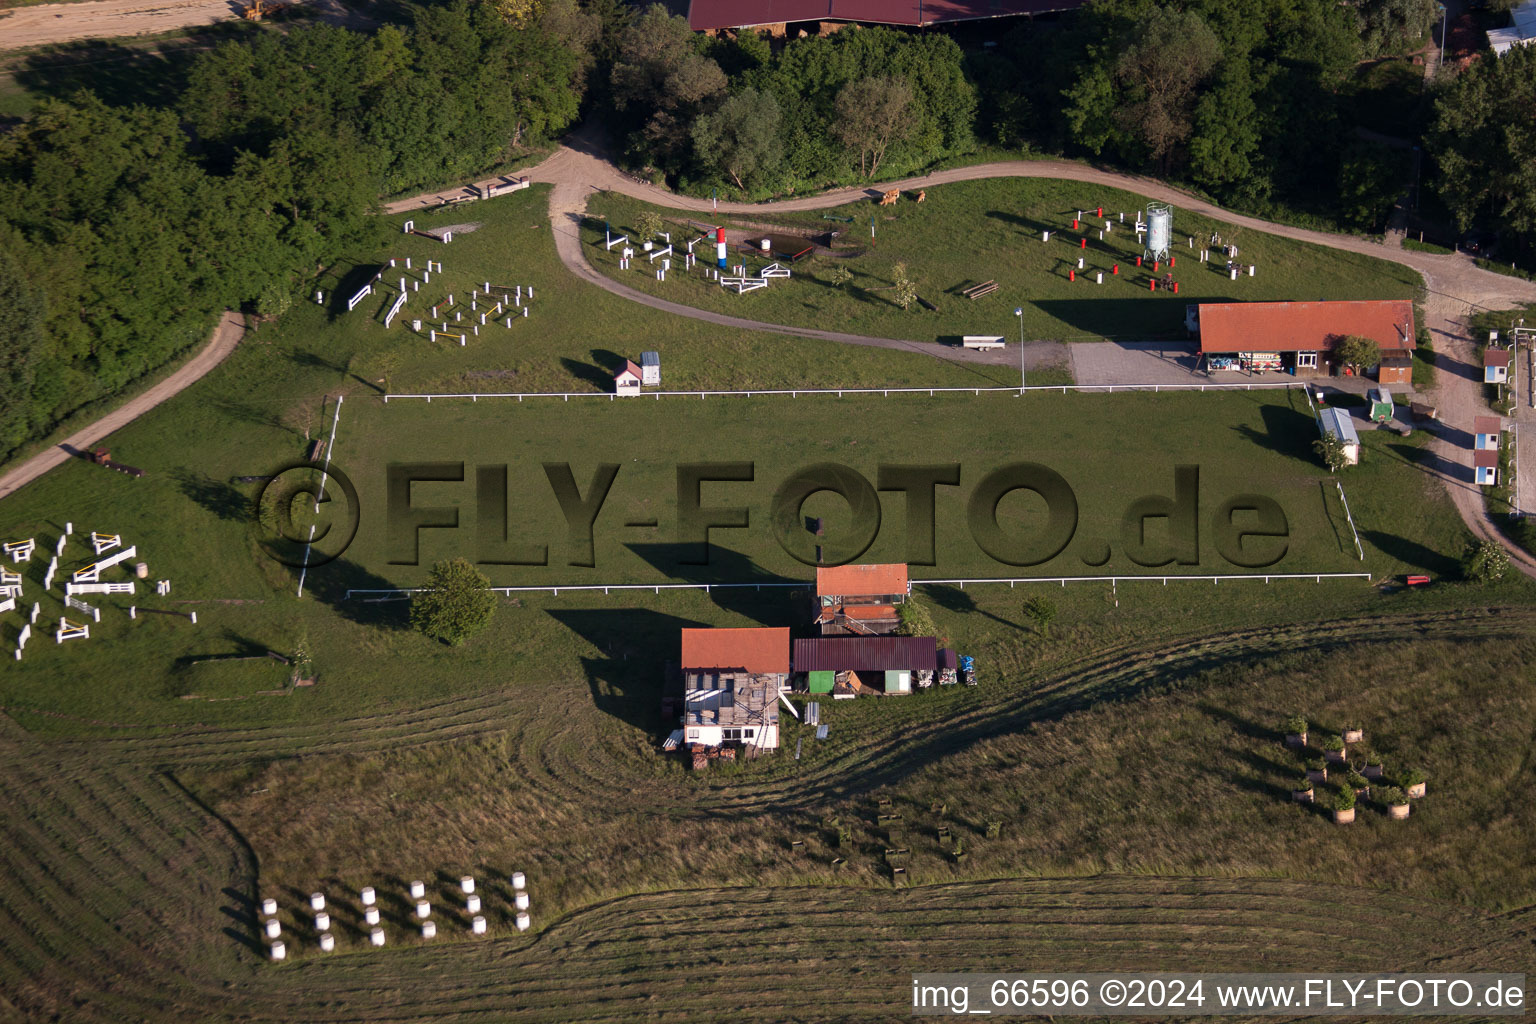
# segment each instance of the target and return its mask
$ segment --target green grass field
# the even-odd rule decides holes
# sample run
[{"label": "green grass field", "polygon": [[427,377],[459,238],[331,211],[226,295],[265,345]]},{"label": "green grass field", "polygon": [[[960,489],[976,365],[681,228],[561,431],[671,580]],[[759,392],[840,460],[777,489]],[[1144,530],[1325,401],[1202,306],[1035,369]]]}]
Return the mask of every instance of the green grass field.
[{"label": "green grass field", "polygon": [[[1359,561],[1331,479],[1315,461],[1308,408],[1299,394],[1004,394],[388,402],[380,391],[601,391],[614,358],[658,348],[669,388],[1007,386],[1012,374],[906,352],[718,330],[637,307],[566,276],[552,250],[541,188],[452,212],[416,215],[417,226],[480,221],[445,247],[382,219],[378,247],[328,272],[325,307],[308,302],[252,333],[218,371],[109,439],[115,456],[149,471],[136,480],[74,460],[0,503],[0,532],[50,548],[67,520],[77,529],[61,570],[86,562],[85,532],[121,532],[172,594],[87,598],[103,612],[90,640],[53,644],[59,599],[41,594],[42,559],[20,566],[43,613],[24,658],[0,676],[0,1018],[79,1021],[850,1020],[906,1014],[910,970],[1147,969],[1523,970],[1536,882],[1529,865],[1534,587],[1522,577],[1485,589],[1456,580],[1468,534],[1435,477],[1423,437],[1364,430],[1364,462],[1341,476],[1365,552]],[[426,568],[391,564],[383,488],[388,463],[429,460],[509,466],[509,536],[548,545],[551,565],[487,567],[504,584],[811,578],[775,541],[767,516],[774,488],[795,468],[836,460],[875,480],[880,463],[961,463],[962,486],[940,489],[938,562],[917,577],[1225,572],[1209,515],[1235,492],[1272,496],[1291,524],[1291,547],[1271,571],[1368,571],[1376,581],[1187,581],[917,587],[944,640],[977,658],[980,686],[823,705],[826,741],[787,717],[778,754],[697,774],[660,753],[662,668],[685,625],[805,625],[805,606],[785,590],[569,592],[501,597],[491,627],[460,649],[433,643],[407,628],[404,601],[347,599],[347,590],[411,586]],[[360,532],[341,559],[299,578],[263,553],[251,517],[259,480],[328,434],[336,395],[345,395],[333,457],[359,488]],[[1279,722],[1298,711],[1324,729],[1357,722],[1388,767],[1425,766],[1431,790],[1403,823],[1368,801],[1348,829],[1287,799],[1301,760],[1280,745]],[[996,565],[969,539],[964,502],[988,469],[1029,459],[1061,472],[1079,499],[1079,526],[1063,553],[1033,568]],[[393,255],[444,260],[422,302],[483,283],[535,285],[533,316],[455,347],[380,325],[387,295],[345,313],[343,300]],[[1127,561],[1120,519],[1136,496],[1173,493],[1172,466],[1200,464],[1200,565],[1153,570]],[[684,460],[754,461],[752,484],[706,484],[705,504],[750,506],[751,529],[714,531],[715,564],[678,564],[675,464]],[[569,566],[567,533],[539,463],[569,461],[583,494],[599,461],[621,466],[594,533],[596,567]],[[475,484],[417,484],[414,503],[463,507],[458,530],[423,532],[421,560],[476,552]],[[905,504],[888,492],[870,559],[905,555]],[[269,964],[254,910],[276,897],[291,963]],[[456,889],[460,873],[477,876],[492,934],[472,941]],[[327,892],[339,950],[321,957],[303,900]],[[404,892],[417,877],[429,886],[439,938],[420,940]],[[356,892],[379,889],[389,947],[368,948]],[[535,926],[517,934],[507,873],[528,873]],[[292,687],[283,662],[302,641],[314,652],[313,686]],[[999,507],[1008,530],[1034,530],[1040,512],[1016,493]],[[1059,611],[1047,637],[1026,622],[1025,597],[1046,595]],[[835,539],[848,522],[834,499],[807,502]],[[903,847],[910,889],[894,887],[886,848]],[[1427,590],[1389,585],[1409,570],[1437,578]],[[894,836],[877,818],[883,798],[904,818]],[[8,650],[23,619],[0,619]]]},{"label": "green grass field", "polygon": [[[905,198],[892,208],[861,201],[824,212],[772,214],[725,219],[726,226],[792,232],[815,238],[835,229],[842,233],[837,252],[822,251],[793,267],[794,277],[740,296],[706,279],[702,269],[713,264],[712,237],[695,249],[701,261],[692,273],[673,272],[664,283],[655,280],[652,264],[637,256],[628,272],[618,270],[619,248],[603,249],[604,223],[634,238],[638,215],[650,209],[660,214],[676,242],[696,236],[700,226],[712,223],[707,212],[690,218],[609,192],[590,198],[583,233],[588,258],[597,268],[632,287],[685,304],[758,320],[894,338],[955,341],[967,333],[1017,337],[1020,327],[1013,308],[1025,308],[1024,332],[1029,339],[1078,340],[1183,337],[1184,305],[1189,302],[1300,299],[1408,298],[1418,282],[1411,270],[1389,262],[1267,235],[1174,210],[1177,295],[1148,292],[1150,269],[1135,267],[1141,249],[1131,228],[1146,200],[1130,193],[1050,179],[998,179],[930,188],[922,205]],[[1230,281],[1221,261],[1202,266],[1197,257],[1214,230],[1240,246],[1240,261],[1257,266],[1256,277]],[[920,296],[938,307],[936,312],[915,304],[904,311],[892,300],[893,267],[904,262]],[[1101,203],[1113,227],[1102,242],[1098,238],[1099,221],[1087,232],[1088,250],[1078,248],[1083,233],[1069,228],[1080,209],[1091,217]],[[963,297],[962,288],[988,280],[997,281],[1000,290],[976,301]],[[838,266],[852,272],[849,284],[838,287],[831,275]],[[1079,256],[1085,257],[1085,271],[1068,281]],[[747,266],[758,269],[770,260],[747,255]],[[1105,273],[1102,286],[1092,282],[1095,270]],[[1053,232],[1049,242],[1040,241],[1043,229]]]}]

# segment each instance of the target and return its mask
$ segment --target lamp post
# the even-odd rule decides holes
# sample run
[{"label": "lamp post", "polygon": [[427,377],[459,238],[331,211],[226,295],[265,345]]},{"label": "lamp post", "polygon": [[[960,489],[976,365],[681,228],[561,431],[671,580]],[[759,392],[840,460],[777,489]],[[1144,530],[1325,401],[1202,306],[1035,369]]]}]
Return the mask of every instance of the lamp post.
[{"label": "lamp post", "polygon": [[1020,334],[1020,347],[1021,397],[1025,392],[1025,348],[1023,312],[1022,307],[1017,307],[1014,314],[1019,318]]},{"label": "lamp post", "polygon": [[[1447,7],[1442,3],[1437,4],[1442,14],[1442,30],[1440,44],[1439,64],[1443,64],[1446,35],[1446,27],[1448,11]],[[1439,66],[1437,63],[1436,73],[1438,76]]]}]

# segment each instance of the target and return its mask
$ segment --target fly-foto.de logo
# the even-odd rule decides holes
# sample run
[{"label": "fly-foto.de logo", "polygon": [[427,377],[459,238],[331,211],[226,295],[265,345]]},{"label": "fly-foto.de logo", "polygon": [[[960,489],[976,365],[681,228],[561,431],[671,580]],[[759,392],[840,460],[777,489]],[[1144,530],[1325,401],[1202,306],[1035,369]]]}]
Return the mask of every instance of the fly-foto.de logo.
[{"label": "fly-foto.de logo", "polygon": [[[1202,493],[1198,465],[1174,466],[1167,491],[1127,499],[1112,538],[1079,537],[1080,503],[1065,476],[1038,462],[1014,462],[976,475],[974,484],[959,464],[879,464],[874,480],[850,466],[828,462],[806,466],[778,479],[767,507],[747,503],[762,484],[754,461],[680,463],[675,469],[675,538],[679,565],[709,565],[711,531],[769,530],[784,552],[805,565],[836,565],[858,560],[881,536],[883,491],[903,504],[905,528],[902,549],[909,565],[934,565],[940,532],[964,529],[979,550],[1004,567],[1037,567],[1067,552],[1089,567],[1106,565],[1115,549],[1139,567],[1198,566],[1207,546],[1232,566],[1253,570],[1276,565],[1290,549],[1290,524],[1280,502],[1263,494],[1241,493],[1215,499]],[[607,524],[600,515],[622,471],[619,463],[600,463],[582,485],[568,462],[547,462],[512,473],[508,464],[419,462],[389,464],[385,470],[386,559],[391,565],[418,565],[423,531],[454,531],[463,556],[485,565],[549,566],[551,542],[566,541],[566,565],[596,566],[595,533]],[[509,482],[520,488],[547,486],[561,515],[561,521],[514,521],[509,514]],[[825,492],[838,495],[848,510],[839,528],[818,536],[807,529],[803,511],[810,497]],[[1042,512],[1024,525],[999,512],[1005,497],[1024,491]],[[939,496],[950,487],[964,496],[964,523],[941,521]],[[460,502],[425,504],[414,499],[413,486],[433,483],[436,503],[461,486]],[[461,510],[474,509],[474,531],[460,527]]]}]

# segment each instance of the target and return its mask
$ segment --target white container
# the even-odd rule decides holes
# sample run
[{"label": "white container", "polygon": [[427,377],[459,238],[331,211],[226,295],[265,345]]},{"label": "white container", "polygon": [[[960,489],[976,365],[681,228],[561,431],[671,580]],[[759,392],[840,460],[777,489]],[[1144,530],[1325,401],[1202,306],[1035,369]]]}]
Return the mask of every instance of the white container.
[{"label": "white container", "polygon": [[422,923],[421,928],[421,934],[423,939],[431,939],[435,937],[437,929],[435,922],[429,920]]},{"label": "white container", "polygon": [[516,926],[520,932],[528,930],[531,925],[531,919],[528,913],[524,912],[516,915]]},{"label": "white container", "polygon": [[771,239],[765,238],[760,242],[761,251],[766,252],[771,252]]},{"label": "white container", "polygon": [[486,933],[486,922],[484,917],[480,916],[475,916],[472,920],[472,930],[473,934],[480,935]]},{"label": "white container", "polygon": [[429,917],[431,913],[431,907],[429,902],[423,900],[416,903],[416,915],[420,918],[424,919]]},{"label": "white container", "polygon": [[270,951],[271,959],[275,961],[280,961],[285,959],[286,955],[286,948],[284,942],[278,941],[271,944]]},{"label": "white container", "polygon": [[364,887],[360,893],[360,899],[362,904],[366,907],[375,905],[376,899],[376,894],[373,887]]},{"label": "white container", "polygon": [[377,907],[368,907],[365,911],[364,917],[367,924],[371,926],[380,924],[380,913]]},{"label": "white container", "polygon": [[526,881],[524,873],[520,871],[512,872],[511,879],[511,883],[515,889],[520,890],[525,888]]},{"label": "white container", "polygon": [[329,952],[333,951],[335,946],[335,940],[333,935],[328,932],[319,935],[319,944],[322,951]]},{"label": "white container", "polygon": [[276,899],[268,898],[262,900],[261,907],[261,912],[263,916],[270,917],[276,915],[277,911],[277,904]]},{"label": "white container", "polygon": [[329,930],[331,925],[331,920],[328,912],[320,911],[315,916],[314,926],[317,932],[325,932]]},{"label": "white container", "polygon": [[418,880],[410,882],[410,894],[413,899],[419,900],[423,898],[425,893],[425,887],[423,882]]},{"label": "white container", "polygon": [[530,906],[530,901],[529,894],[525,891],[520,891],[515,894],[515,905],[518,910],[527,910]]},{"label": "white container", "polygon": [[312,910],[317,912],[325,909],[326,903],[326,899],[323,893],[316,892],[310,895],[310,903]]},{"label": "white container", "polygon": [[386,940],[384,931],[380,928],[374,928],[370,934],[370,941],[373,946],[378,947],[384,946]]},{"label": "white container", "polygon": [[466,899],[466,911],[472,914],[477,913],[481,910],[481,897],[477,894],[471,894]]},{"label": "white container", "polygon": [[281,933],[281,925],[278,919],[274,917],[266,920],[265,925],[265,929],[266,935],[270,938],[277,938]]},{"label": "white container", "polygon": [[471,876],[463,876],[460,883],[463,892],[469,894],[475,892],[475,879]]}]

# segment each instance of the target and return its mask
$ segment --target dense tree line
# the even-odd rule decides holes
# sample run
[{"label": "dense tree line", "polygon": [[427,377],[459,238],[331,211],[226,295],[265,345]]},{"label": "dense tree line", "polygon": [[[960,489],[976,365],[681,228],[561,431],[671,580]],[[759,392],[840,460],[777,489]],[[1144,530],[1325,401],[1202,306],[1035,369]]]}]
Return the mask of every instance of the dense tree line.
[{"label": "dense tree line", "polygon": [[1470,66],[1438,100],[1430,145],[1438,165],[1440,194],[1463,229],[1479,219],[1502,228],[1524,242],[1524,251],[1536,246],[1536,47],[1516,47],[1499,59],[1488,54]]},{"label": "dense tree line", "polygon": [[0,458],[43,433],[75,409],[120,390],[202,340],[219,309],[246,306],[277,312],[314,272],[359,242],[378,197],[467,177],[504,160],[520,146],[556,137],[576,118],[582,84],[602,35],[601,17],[571,0],[549,0],[525,19],[463,1],[419,9],[410,26],[362,34],[326,26],[302,27],[283,33],[260,31],[220,45],[197,59],[176,108],[109,107],[88,93],[45,102],[0,141]]},{"label": "dense tree line", "polygon": [[792,40],[775,49],[755,33],[709,38],[690,33],[686,20],[654,4],[620,33],[611,71],[612,99],[634,165],[659,171],[686,188],[701,189],[719,184],[754,195],[835,182],[904,174],[942,158],[974,149],[975,88],[965,75],[963,51],[947,36],[871,28]]}]

